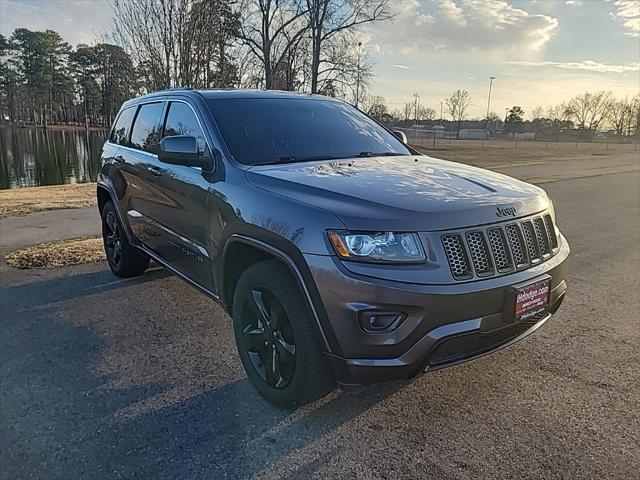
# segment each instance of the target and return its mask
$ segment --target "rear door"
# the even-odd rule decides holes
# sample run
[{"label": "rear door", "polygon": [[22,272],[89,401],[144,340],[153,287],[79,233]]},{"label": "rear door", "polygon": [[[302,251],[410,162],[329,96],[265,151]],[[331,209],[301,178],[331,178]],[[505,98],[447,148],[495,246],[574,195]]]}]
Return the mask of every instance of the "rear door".
[{"label": "rear door", "polygon": [[137,108],[130,134],[125,146],[121,147],[121,155],[124,160],[120,169],[127,187],[127,204],[124,212],[136,237],[148,246],[153,249],[162,243],[163,230],[154,217],[154,208],[157,203],[168,201],[157,185],[156,179],[161,173],[158,164],[157,151],[161,128],[161,122],[165,103],[161,101],[147,103],[140,104]]}]

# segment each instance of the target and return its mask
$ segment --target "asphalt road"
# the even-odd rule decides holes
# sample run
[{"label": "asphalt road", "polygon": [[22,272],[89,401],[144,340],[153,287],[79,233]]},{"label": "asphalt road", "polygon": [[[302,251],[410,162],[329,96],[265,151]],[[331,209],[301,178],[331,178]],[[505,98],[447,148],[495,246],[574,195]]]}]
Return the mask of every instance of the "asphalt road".
[{"label": "asphalt road", "polygon": [[412,383],[370,387],[355,395],[337,391],[321,401],[294,412],[284,412],[266,405],[247,382],[235,351],[229,319],[214,303],[159,268],[135,280],[118,280],[102,264],[21,273],[4,268],[1,276],[0,363],[0,478],[93,478],[206,479],[229,478],[450,478],[454,479],[501,478],[637,478],[640,458],[640,173],[630,172],[547,183],[545,187],[556,202],[559,224],[572,245],[568,296],[558,314],[532,336],[510,348],[468,364],[419,377]]}]

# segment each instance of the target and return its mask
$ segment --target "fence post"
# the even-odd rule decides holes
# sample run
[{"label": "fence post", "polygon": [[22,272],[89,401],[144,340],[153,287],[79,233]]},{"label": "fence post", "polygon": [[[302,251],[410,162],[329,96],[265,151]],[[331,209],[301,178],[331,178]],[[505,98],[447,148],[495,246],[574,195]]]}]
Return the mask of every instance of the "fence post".
[{"label": "fence post", "polygon": [[434,129],[433,136],[433,147],[431,148],[435,149],[436,147],[436,134]]},{"label": "fence post", "polygon": [[549,143],[547,140],[545,149],[548,150]]},{"label": "fence post", "polygon": [[515,142],[515,149],[517,149],[518,145],[518,139],[516,139]]},{"label": "fence post", "polygon": [[575,150],[577,150],[578,146],[578,142],[576,140],[575,146]]},{"label": "fence post", "polygon": [[609,144],[607,141],[606,146],[606,150],[610,149],[609,148]]}]

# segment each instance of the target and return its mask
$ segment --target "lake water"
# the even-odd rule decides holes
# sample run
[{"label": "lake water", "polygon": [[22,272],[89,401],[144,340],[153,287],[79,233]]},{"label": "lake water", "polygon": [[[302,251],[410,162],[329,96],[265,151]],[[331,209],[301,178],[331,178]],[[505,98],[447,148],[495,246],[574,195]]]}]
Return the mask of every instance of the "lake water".
[{"label": "lake water", "polygon": [[14,128],[2,127],[0,131],[0,189],[16,188],[33,186],[91,182],[96,180],[98,172],[100,152],[108,132],[104,130],[23,128]]}]

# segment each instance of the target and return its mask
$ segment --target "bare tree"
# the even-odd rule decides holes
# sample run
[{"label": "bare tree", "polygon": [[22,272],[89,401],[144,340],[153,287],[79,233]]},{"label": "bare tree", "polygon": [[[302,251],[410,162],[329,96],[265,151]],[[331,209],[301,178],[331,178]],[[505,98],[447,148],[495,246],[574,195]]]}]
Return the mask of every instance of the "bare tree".
[{"label": "bare tree", "polygon": [[545,117],[544,116],[544,108],[541,106],[536,106],[532,111],[531,115],[531,119],[533,120],[537,119]]},{"label": "bare tree", "polygon": [[[345,32],[345,34],[334,38],[325,43],[323,55],[326,60],[322,65],[316,93],[340,97],[358,106],[359,100],[366,98],[366,92],[373,76],[373,62],[367,51],[360,51],[357,47],[357,35],[352,32]],[[309,69],[308,76],[309,83],[305,85],[309,87],[311,79],[311,72]]]},{"label": "bare tree", "polygon": [[457,89],[450,97],[445,100],[448,112],[451,116],[453,121],[457,123],[457,130],[459,133],[462,122],[466,117],[467,111],[472,102],[468,92],[469,91]]},{"label": "bare tree", "polygon": [[307,25],[304,17],[306,10],[301,0],[245,0],[241,3],[240,10],[243,17],[238,36],[257,60],[263,70],[264,82],[264,88],[269,89],[273,88],[276,74],[282,74],[283,69],[287,69],[287,60],[295,57],[293,51],[302,39],[307,30]]},{"label": "bare tree", "polygon": [[361,109],[366,113],[371,116],[379,119],[380,118],[387,113],[387,109],[386,100],[383,96],[377,95],[367,95],[362,101],[361,105]]},{"label": "bare tree", "polygon": [[229,86],[236,82],[237,69],[233,65],[228,54],[228,49],[239,27],[238,15],[232,11],[230,0],[113,0],[114,36],[131,55],[144,74],[148,89],[153,90],[178,86],[210,87],[215,86]]},{"label": "bare tree", "polygon": [[640,140],[640,94],[636,94],[629,103],[629,120],[627,126],[628,130],[626,134],[630,136],[633,135],[636,137],[636,141]]},{"label": "bare tree", "polygon": [[583,136],[588,139],[592,139],[595,132],[603,123],[607,118],[610,113],[613,99],[611,91],[600,91],[593,93],[586,92],[570,99],[565,106],[565,110],[567,117],[573,121],[578,129],[582,130]]},{"label": "bare tree", "polygon": [[418,105],[418,111],[415,117],[420,121],[433,121],[436,117],[436,113],[435,109],[426,106]]},{"label": "bare tree", "polygon": [[625,135],[629,130],[628,125],[632,120],[632,101],[627,98],[612,101],[608,117],[608,124],[611,129],[614,130],[617,135]]},{"label": "bare tree", "polygon": [[311,92],[316,94],[319,90],[319,80],[322,74],[322,64],[327,62],[331,63],[330,57],[324,55],[325,44],[332,41],[335,37],[360,25],[372,22],[390,19],[389,0],[306,0],[306,16],[311,38]]}]

